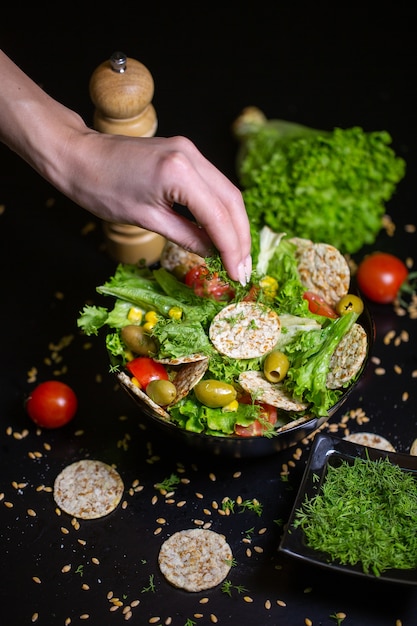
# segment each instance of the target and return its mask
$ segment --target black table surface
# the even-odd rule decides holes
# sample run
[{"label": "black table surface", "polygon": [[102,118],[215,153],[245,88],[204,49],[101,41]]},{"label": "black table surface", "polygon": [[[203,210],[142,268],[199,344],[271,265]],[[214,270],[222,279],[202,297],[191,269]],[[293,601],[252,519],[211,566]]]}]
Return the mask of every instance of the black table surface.
[{"label": "black table surface", "polygon": [[[265,458],[240,460],[205,457],[166,440],[149,428],[129,397],[114,386],[102,340],[82,336],[75,323],[84,303],[96,299],[95,287],[112,275],[116,264],[104,251],[101,222],[59,194],[5,147],[0,145],[1,358],[0,363],[0,623],[8,626],[77,624],[108,625],[125,623],[183,626],[194,624],[244,624],[390,626],[417,624],[417,588],[372,580],[365,580],[303,564],[278,552],[280,536],[300,483],[312,441]],[[397,5],[377,11],[321,7],[313,3],[295,3],[293,7],[228,6],[210,7],[155,3],[126,3],[109,12],[85,2],[82,10],[41,7],[1,9],[0,42],[5,51],[52,95],[76,110],[91,124],[93,108],[88,95],[88,80],[95,67],[118,49],[141,61],[153,72],[159,135],[187,134],[207,157],[235,181],[235,147],[230,125],[245,105],[258,105],[266,114],[322,128],[361,126],[366,130],[389,130],[395,151],[407,161],[407,175],[386,207],[396,232],[382,230],[372,249],[381,249],[412,260],[416,249],[416,106],[415,39],[413,14]],[[416,320],[409,310],[399,316],[391,305],[369,304],[376,326],[376,341],[366,374],[345,405],[324,427],[342,436],[348,431],[372,431],[388,438],[400,452],[407,453],[417,435],[416,386]],[[219,587],[196,595],[171,588],[159,571],[156,558],[162,541],[177,530],[198,526],[200,521],[225,534],[233,549],[237,565],[230,571],[230,594]],[[50,488],[58,472],[72,461],[88,457],[116,464],[125,484],[124,504],[106,518],[74,524],[66,514],[58,516]],[[53,431],[38,431],[24,412],[24,399],[37,382],[56,377],[69,383],[79,396],[79,411],[69,426]],[[257,497],[262,506],[261,514],[237,506],[231,515],[220,515],[212,503],[241,497],[243,501]],[[154,486],[174,474],[184,479],[169,499]],[[112,611],[111,593],[122,606]]]}]

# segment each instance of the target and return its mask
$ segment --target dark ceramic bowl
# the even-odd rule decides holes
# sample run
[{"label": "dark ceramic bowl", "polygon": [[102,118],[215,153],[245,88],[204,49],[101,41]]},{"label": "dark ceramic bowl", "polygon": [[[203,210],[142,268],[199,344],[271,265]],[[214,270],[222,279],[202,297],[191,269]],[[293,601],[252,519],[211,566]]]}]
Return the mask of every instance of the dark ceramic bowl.
[{"label": "dark ceramic bowl", "polygon": [[121,383],[122,388],[131,396],[148,423],[160,431],[165,438],[170,438],[180,443],[190,446],[197,452],[207,453],[221,457],[244,458],[266,456],[286,449],[296,444],[319,428],[342,407],[363,376],[369,360],[375,337],[375,328],[371,315],[366,307],[358,320],[366,331],[368,338],[368,347],[367,354],[359,374],[354,383],[347,388],[337,403],[329,411],[327,416],[319,417],[312,417],[301,422],[287,425],[285,430],[280,431],[272,437],[253,436],[249,437],[227,436],[221,437],[187,431],[164,419],[145,403],[126,386]]}]

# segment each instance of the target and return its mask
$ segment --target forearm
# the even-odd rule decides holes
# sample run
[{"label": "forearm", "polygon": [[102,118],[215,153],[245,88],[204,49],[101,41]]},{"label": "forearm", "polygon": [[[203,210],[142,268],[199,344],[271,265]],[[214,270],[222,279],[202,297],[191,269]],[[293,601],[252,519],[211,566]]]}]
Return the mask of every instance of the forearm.
[{"label": "forearm", "polygon": [[65,193],[71,192],[66,187],[67,176],[63,176],[62,168],[73,167],[69,160],[74,151],[68,149],[69,145],[78,139],[83,132],[89,132],[80,116],[56,101],[47,94],[21,70],[0,50],[0,74],[1,78],[0,101],[0,138],[5,144],[33,167],[38,173]]}]

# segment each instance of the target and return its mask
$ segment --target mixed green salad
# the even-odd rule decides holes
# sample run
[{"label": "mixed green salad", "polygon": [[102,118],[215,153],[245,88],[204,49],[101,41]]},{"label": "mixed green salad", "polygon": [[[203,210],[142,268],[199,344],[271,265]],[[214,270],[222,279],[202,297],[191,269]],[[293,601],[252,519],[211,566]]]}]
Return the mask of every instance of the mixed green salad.
[{"label": "mixed green salad", "polygon": [[[126,372],[145,398],[151,381],[163,378],[167,391],[175,382],[181,368],[206,361],[205,370],[199,382],[200,387],[205,383],[205,394],[197,394],[196,378],[179,400],[175,393],[149,394],[153,402],[157,401],[167,419],[188,430],[220,436],[261,434],[266,436],[273,435],[279,427],[303,416],[326,416],[355,378],[334,389],[329,388],[326,383],[335,349],[356,323],[360,313],[350,307],[330,317],[310,311],[310,302],[305,298],[306,288],[301,281],[296,258],[297,243],[282,234],[278,234],[265,227],[260,231],[251,282],[245,287],[229,279],[218,256],[204,259],[203,273],[193,282],[177,272],[161,267],[153,269],[145,266],[120,264],[107,282],[97,287],[97,293],[113,298],[113,306],[85,305],[79,317],[78,326],[89,336],[104,332],[112,372]],[[228,306],[251,303],[252,316],[245,332],[259,332],[257,308],[279,318],[280,330],[265,353],[246,358],[245,341],[240,346],[242,358],[229,357],[226,350],[218,350],[218,342],[212,342],[214,321]],[[243,390],[239,380],[242,373],[254,372],[265,380],[265,361],[271,353],[278,354],[287,363],[282,380],[266,383],[283,394],[284,398],[300,403],[301,410],[286,410],[266,402],[255,390],[249,394]],[[132,343],[126,340],[126,329],[141,330],[141,347],[132,349]],[[141,380],[144,364],[155,369]],[[220,384],[220,394],[212,396],[210,385],[216,387],[216,382]],[[230,334],[239,320],[235,318],[230,324]],[[225,401],[218,400],[223,394]]]}]

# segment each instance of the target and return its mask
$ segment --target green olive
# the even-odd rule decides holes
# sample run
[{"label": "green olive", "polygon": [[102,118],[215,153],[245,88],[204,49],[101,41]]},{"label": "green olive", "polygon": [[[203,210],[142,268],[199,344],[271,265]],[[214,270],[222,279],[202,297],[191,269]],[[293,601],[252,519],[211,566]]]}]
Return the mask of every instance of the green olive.
[{"label": "green olive", "polygon": [[282,352],[278,350],[271,352],[266,356],[263,367],[264,374],[267,380],[273,383],[279,382],[283,380],[287,373],[289,368],[289,361],[287,356]]},{"label": "green olive", "polygon": [[127,347],[129,349],[136,354],[143,356],[149,356],[156,353],[157,347],[155,340],[148,334],[144,331],[143,327],[134,324],[125,326],[121,330],[121,336],[122,340]]},{"label": "green olive", "polygon": [[354,312],[360,315],[363,312],[364,306],[363,302],[361,298],[353,294],[347,294],[340,299],[335,308],[336,312],[341,316],[346,314],[350,312]]},{"label": "green olive", "polygon": [[194,390],[197,399],[204,405],[210,408],[220,408],[225,406],[236,399],[237,392],[233,386],[227,383],[213,379],[204,379],[195,385]]},{"label": "green olive", "polygon": [[162,379],[156,379],[151,381],[150,381],[146,387],[146,393],[154,402],[160,406],[166,406],[173,402],[177,394],[177,391],[175,386],[171,381]]}]

